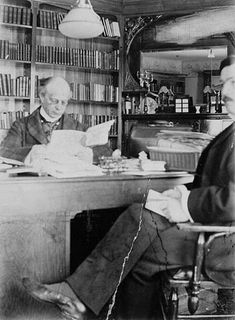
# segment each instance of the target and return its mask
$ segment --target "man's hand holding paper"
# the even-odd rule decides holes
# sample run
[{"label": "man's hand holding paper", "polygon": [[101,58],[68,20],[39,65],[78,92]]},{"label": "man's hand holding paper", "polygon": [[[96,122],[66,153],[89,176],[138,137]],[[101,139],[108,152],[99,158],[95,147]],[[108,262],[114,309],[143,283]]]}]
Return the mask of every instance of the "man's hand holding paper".
[{"label": "man's hand holding paper", "polygon": [[74,168],[75,172],[81,171],[85,172],[86,168],[91,171],[91,167],[93,162],[93,147],[102,145],[108,142],[108,136],[110,128],[114,121],[114,120],[89,128],[87,132],[72,130],[53,130],[50,142],[46,145],[34,145],[25,160],[25,164],[31,166],[40,171],[48,172],[52,172],[52,167],[56,170],[56,166],[61,172],[62,168],[64,172],[70,171],[71,175]]},{"label": "man's hand holding paper", "polygon": [[188,193],[187,189],[183,186],[179,186],[174,189],[167,190],[162,193],[157,192],[151,189],[149,191],[146,202],[145,208],[161,215],[170,221],[168,222],[176,223],[189,221],[191,217],[188,212],[185,202],[187,199]]}]

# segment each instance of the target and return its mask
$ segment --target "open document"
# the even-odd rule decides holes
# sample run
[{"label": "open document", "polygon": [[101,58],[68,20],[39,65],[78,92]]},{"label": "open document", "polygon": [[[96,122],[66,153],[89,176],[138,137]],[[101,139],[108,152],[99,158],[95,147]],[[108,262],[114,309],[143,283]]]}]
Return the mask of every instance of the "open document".
[{"label": "open document", "polygon": [[[92,146],[107,144],[109,131],[114,122],[114,120],[109,121],[90,128],[85,132],[73,130],[54,130],[52,134],[50,143],[44,145],[34,146],[28,155],[25,161],[26,167],[18,169],[20,173],[25,172],[37,172],[41,175],[46,174],[45,173],[58,178],[75,177],[103,175],[102,169],[92,164],[93,160],[93,155]],[[33,152],[34,147],[42,148],[43,152],[34,154]],[[17,169],[13,169],[11,173],[17,173]]]},{"label": "open document", "polygon": [[81,147],[91,147],[108,143],[108,138],[110,129],[113,124],[115,120],[111,120],[88,128],[86,132],[73,130],[53,130],[50,143],[48,144],[48,148],[50,152],[55,151],[62,150],[71,154],[77,153],[77,151],[80,151]]}]

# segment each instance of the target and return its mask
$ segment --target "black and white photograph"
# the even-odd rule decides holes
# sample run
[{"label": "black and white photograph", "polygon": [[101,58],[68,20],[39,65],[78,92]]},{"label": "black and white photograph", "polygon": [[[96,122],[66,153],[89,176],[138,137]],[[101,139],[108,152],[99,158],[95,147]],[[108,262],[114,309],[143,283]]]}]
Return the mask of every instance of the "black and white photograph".
[{"label": "black and white photograph", "polygon": [[235,0],[0,0],[0,320],[177,320],[186,319],[235,320]]}]

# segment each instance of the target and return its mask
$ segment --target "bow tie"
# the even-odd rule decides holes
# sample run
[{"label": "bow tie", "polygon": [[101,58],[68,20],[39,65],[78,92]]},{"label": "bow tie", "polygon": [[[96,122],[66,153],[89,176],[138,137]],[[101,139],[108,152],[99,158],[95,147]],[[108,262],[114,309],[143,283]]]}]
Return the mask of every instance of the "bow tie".
[{"label": "bow tie", "polygon": [[41,122],[43,130],[47,137],[50,142],[51,135],[53,130],[54,130],[58,127],[60,123],[60,119],[54,122],[52,122],[48,121],[41,116]]}]

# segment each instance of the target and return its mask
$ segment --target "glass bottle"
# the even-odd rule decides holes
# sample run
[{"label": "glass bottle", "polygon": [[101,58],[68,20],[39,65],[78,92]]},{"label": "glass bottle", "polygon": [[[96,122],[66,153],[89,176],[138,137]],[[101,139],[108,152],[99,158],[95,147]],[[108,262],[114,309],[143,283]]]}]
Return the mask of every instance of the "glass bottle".
[{"label": "glass bottle", "polygon": [[131,114],[132,105],[131,103],[131,99],[129,95],[130,94],[127,94],[124,101],[125,110],[126,114]]}]

